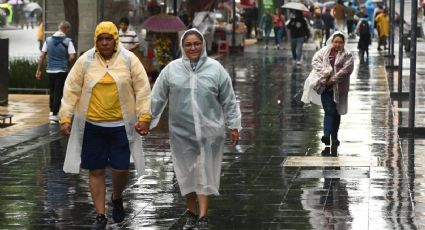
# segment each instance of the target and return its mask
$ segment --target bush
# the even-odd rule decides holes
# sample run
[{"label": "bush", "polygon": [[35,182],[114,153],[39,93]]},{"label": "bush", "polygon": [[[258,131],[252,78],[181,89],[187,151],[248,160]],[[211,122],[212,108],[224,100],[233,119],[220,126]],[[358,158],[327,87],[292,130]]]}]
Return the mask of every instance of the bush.
[{"label": "bush", "polygon": [[14,59],[9,62],[10,66],[10,71],[9,88],[15,88],[38,89],[48,89],[48,80],[45,71],[43,72],[41,80],[35,79],[35,73],[37,69],[38,62],[34,59]]}]

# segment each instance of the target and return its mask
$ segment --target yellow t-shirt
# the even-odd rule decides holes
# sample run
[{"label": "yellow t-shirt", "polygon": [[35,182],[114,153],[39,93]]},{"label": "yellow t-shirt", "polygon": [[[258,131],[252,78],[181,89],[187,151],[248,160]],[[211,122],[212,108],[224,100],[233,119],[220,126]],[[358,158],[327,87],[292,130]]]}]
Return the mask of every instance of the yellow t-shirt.
[{"label": "yellow t-shirt", "polygon": [[91,121],[98,122],[105,122],[118,121],[123,119],[119,98],[119,93],[115,82],[113,78],[107,73],[106,73],[104,77],[93,87],[88,109],[87,115],[87,119]]}]

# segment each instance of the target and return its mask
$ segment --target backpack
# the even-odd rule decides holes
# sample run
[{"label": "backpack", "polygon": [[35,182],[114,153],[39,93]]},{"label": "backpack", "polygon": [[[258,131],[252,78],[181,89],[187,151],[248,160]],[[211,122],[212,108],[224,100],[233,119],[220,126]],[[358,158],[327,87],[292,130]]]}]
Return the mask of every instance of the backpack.
[{"label": "backpack", "polygon": [[363,19],[360,23],[359,28],[359,32],[360,36],[369,35],[370,33],[370,29],[368,21],[364,20]]}]

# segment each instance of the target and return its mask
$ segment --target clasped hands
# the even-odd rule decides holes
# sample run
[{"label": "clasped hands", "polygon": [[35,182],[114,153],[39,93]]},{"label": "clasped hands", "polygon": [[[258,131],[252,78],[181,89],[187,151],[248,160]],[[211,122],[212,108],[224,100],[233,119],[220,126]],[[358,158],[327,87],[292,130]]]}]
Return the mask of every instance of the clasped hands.
[{"label": "clasped hands", "polygon": [[148,134],[149,134],[150,128],[149,129],[150,123],[148,122],[138,121],[135,126],[135,129],[140,135],[144,136]]}]

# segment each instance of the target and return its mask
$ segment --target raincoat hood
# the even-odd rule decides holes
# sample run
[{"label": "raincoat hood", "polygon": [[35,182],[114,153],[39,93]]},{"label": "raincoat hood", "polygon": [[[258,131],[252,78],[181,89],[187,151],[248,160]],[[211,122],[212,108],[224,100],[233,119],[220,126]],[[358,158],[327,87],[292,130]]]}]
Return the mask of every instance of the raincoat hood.
[{"label": "raincoat hood", "polygon": [[[116,51],[119,45],[119,35],[118,30],[115,24],[109,21],[103,21],[98,24],[96,28],[94,38],[94,43],[96,47],[96,45],[97,37],[101,34],[108,34],[112,35],[115,41],[115,49]],[[97,46],[96,49],[97,51]]]},{"label": "raincoat hood", "polygon": [[330,47],[328,48],[332,47],[332,40],[334,39],[335,35],[341,34],[344,38],[344,46],[343,50],[345,50],[346,45],[347,47],[348,41],[348,36],[343,32],[339,31],[335,31],[329,38],[326,42],[326,46]]},{"label": "raincoat hood", "polygon": [[193,28],[184,32],[184,33],[181,37],[180,44],[180,48],[182,52],[182,59],[185,61],[190,61],[183,48],[183,40],[185,37],[185,35],[189,32],[193,31],[199,34],[202,39],[203,44],[201,54],[199,61],[205,61],[205,60],[207,57],[206,46],[206,42],[204,37],[200,31],[195,28]]}]

